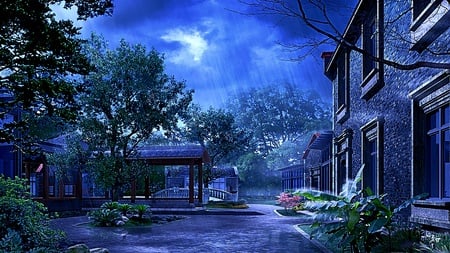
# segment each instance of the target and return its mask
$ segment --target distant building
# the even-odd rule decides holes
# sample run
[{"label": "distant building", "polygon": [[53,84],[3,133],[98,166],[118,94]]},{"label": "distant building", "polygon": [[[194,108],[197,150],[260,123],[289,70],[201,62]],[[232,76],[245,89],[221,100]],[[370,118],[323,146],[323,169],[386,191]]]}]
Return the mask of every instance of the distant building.
[{"label": "distant building", "polygon": [[304,165],[306,166],[307,173],[305,174],[309,175],[309,182],[306,183],[312,189],[314,189],[328,192],[332,192],[333,173],[332,172],[332,147],[333,131],[321,131],[313,134],[303,154]]},{"label": "distant building", "polygon": [[[333,83],[333,166],[331,180],[332,187],[336,192],[347,179],[352,179],[362,164],[365,164],[362,186],[371,188],[376,195],[386,193],[390,204],[397,205],[413,196],[424,193],[430,194],[427,198],[415,202],[408,217],[411,221],[428,226],[450,229],[450,69],[422,68],[410,70],[401,70],[376,61],[368,54],[363,54],[351,50],[344,44],[340,44],[332,54],[328,53],[324,54],[326,66],[325,73]],[[411,0],[391,1],[378,1],[360,0],[345,30],[344,37],[348,42],[358,45],[371,54],[389,60],[410,63],[429,60],[450,63],[450,55],[438,55],[433,53],[439,50],[449,52],[450,30],[450,2],[445,0],[427,1]],[[411,7],[412,11],[402,11]]]},{"label": "distant building", "polygon": [[298,189],[304,188],[306,187],[306,183],[305,178],[306,178],[304,166],[303,164],[296,164],[298,165],[294,165],[282,168],[279,170],[281,173],[281,189],[283,192],[288,191],[294,191]]}]

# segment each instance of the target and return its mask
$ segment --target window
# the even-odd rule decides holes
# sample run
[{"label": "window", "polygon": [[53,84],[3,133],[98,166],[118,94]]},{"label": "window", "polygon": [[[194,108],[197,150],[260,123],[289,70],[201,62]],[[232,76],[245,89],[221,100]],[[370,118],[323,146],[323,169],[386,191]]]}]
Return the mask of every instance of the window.
[{"label": "window", "polygon": [[352,153],[352,148],[353,130],[349,129],[345,129],[341,135],[335,138],[334,142],[335,148],[335,160],[334,165],[335,163],[334,178],[334,193],[338,193],[341,192],[343,186],[351,177],[351,173],[352,161],[351,157]]},{"label": "window", "polygon": [[412,100],[413,108],[412,112],[413,124],[413,137],[412,141],[413,149],[413,194],[429,193],[430,201],[442,201],[444,198],[447,202],[450,198],[450,95],[450,71],[446,70],[437,75],[414,91],[409,95]]},{"label": "window", "polygon": [[380,195],[383,191],[382,187],[383,185],[383,140],[383,131],[384,119],[378,117],[368,123],[361,128],[362,144],[362,163],[365,165],[363,173],[363,188],[369,187],[375,195]]},{"label": "window", "polygon": [[426,165],[427,178],[429,183],[429,193],[431,198],[450,198],[450,105],[445,105],[432,112],[427,115],[427,124]]},{"label": "window", "polygon": [[349,86],[350,84],[350,70],[349,63],[350,59],[348,50],[338,58],[337,63],[337,72],[336,95],[336,104],[335,102],[336,108],[335,107],[336,121],[342,124],[349,118],[350,96]]},{"label": "window", "polygon": [[[362,25],[362,48],[365,52],[362,56],[362,71],[361,98],[368,100],[383,87],[383,80],[382,82],[383,70],[382,65],[376,61],[376,58],[383,58],[383,50],[381,50],[383,41],[383,32],[382,28],[383,16],[382,17],[383,9],[383,4],[378,4],[377,9],[375,7],[368,11],[365,17],[365,21]],[[381,16],[377,15],[378,12]]]},{"label": "window", "polygon": [[411,32],[411,37],[414,44],[410,49],[421,52],[444,32],[448,29],[448,23],[450,23],[450,5],[449,1],[443,0],[412,0],[413,20],[410,30]]}]

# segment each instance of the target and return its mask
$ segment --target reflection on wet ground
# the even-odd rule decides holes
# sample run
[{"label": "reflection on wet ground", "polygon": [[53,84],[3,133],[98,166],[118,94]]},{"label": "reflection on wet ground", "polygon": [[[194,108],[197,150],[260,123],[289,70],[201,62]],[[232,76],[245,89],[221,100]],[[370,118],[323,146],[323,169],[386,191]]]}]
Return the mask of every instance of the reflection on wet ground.
[{"label": "reflection on wet ground", "polygon": [[[305,222],[305,218],[297,217],[280,217],[272,211],[278,207],[267,205],[250,205],[249,214],[241,213],[221,215],[219,211],[213,215],[193,214],[186,215],[186,218],[162,224],[140,227],[102,228],[95,228],[81,224],[88,222],[87,217],[76,217],[53,220],[53,226],[63,230],[67,233],[68,238],[72,244],[85,243],[91,248],[100,247],[108,248],[112,252],[236,252],[322,252],[316,245],[296,231],[294,225]],[[255,212],[261,213],[265,215],[255,215]]]}]

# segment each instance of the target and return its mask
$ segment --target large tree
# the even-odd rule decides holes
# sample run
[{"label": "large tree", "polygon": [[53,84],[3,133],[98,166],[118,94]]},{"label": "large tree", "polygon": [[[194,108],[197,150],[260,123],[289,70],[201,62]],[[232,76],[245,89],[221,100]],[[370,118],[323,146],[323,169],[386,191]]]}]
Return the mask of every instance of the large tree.
[{"label": "large tree", "polygon": [[[98,161],[104,161],[103,165],[94,166],[98,169],[94,173],[99,181],[105,179],[104,186],[109,186],[113,193],[113,198],[118,199],[118,190],[133,179],[136,175],[135,166],[128,166],[126,159],[135,155],[137,147],[151,136],[154,131],[163,130],[167,133],[172,132],[178,123],[179,115],[187,109],[192,99],[192,90],[186,90],[185,83],[178,81],[164,72],[164,57],[154,49],[148,52],[142,44],[132,45],[123,40],[115,50],[108,49],[103,38],[93,35],[86,49],[86,53],[91,63],[97,69],[86,76],[86,92],[81,98],[83,109],[82,131],[85,141],[90,144],[91,148],[100,152]],[[104,178],[100,175],[109,175]]]},{"label": "large tree", "polygon": [[[51,7],[60,3],[66,10],[76,6],[78,19],[85,20],[94,16],[112,13],[112,0],[6,0],[2,0],[0,4],[0,100],[0,119],[3,123],[0,129],[0,142],[12,142],[19,143],[27,139],[27,119],[48,115],[67,120],[73,120],[77,114],[77,108],[74,97],[77,85],[75,76],[88,73],[89,65],[85,58],[80,52],[82,41],[79,37],[79,29],[69,20],[58,19]],[[19,117],[22,113],[26,114],[30,117]]]},{"label": "large tree", "polygon": [[295,143],[302,139],[306,133],[314,130],[331,128],[331,119],[330,112],[327,105],[322,101],[318,95],[310,91],[303,91],[291,85],[286,85],[277,87],[267,86],[259,88],[253,88],[236,95],[229,103],[229,107],[235,116],[237,124],[253,131],[254,135],[254,139],[258,146],[256,149],[264,154],[268,154],[274,149],[278,148],[287,141]]},{"label": "large tree", "polygon": [[[322,47],[325,45],[336,45],[340,44],[348,49],[369,57],[375,61],[400,70],[411,70],[421,68],[450,69],[450,64],[447,59],[450,54],[450,46],[438,43],[435,45],[431,45],[425,49],[432,56],[426,60],[417,56],[406,59],[399,58],[394,55],[384,54],[379,55],[372,53],[355,40],[355,34],[345,34],[345,28],[337,26],[342,23],[343,15],[347,20],[350,18],[348,14],[352,13],[357,1],[352,1],[296,0],[239,0],[248,7],[244,14],[248,15],[269,16],[295,20],[300,30],[307,30],[307,36],[300,37],[297,41],[279,42],[283,45],[293,51],[297,52],[297,57],[293,57],[292,60],[297,60],[302,59],[312,53],[318,55],[329,47]],[[400,31],[405,27],[409,27],[413,18],[413,9],[420,6],[412,6],[411,1],[407,0],[401,0],[405,4],[396,4],[395,11],[397,15],[390,16],[385,20],[383,29],[377,31],[383,31],[385,41],[396,41],[402,43],[396,43],[396,51],[402,51],[407,52],[412,48],[415,42],[408,30]],[[439,29],[444,32],[450,27],[449,25],[441,22]],[[435,8],[441,8],[440,14],[447,8],[445,3]],[[416,1],[424,7],[431,1]],[[355,19],[363,19],[368,17],[362,16],[356,16]],[[435,19],[432,15],[429,19]],[[388,5],[385,9],[391,8]],[[375,1],[365,1],[375,3]],[[389,4],[389,0],[385,3]]]},{"label": "large tree", "polygon": [[232,114],[222,109],[215,109],[211,107],[207,110],[203,112],[198,106],[193,106],[190,112],[185,119],[185,136],[188,141],[198,143],[207,150],[211,161],[206,165],[204,180],[206,186],[212,180],[222,175],[214,175],[212,168],[226,161],[228,157],[244,150],[248,147],[251,136],[250,132],[245,130],[237,125]]}]

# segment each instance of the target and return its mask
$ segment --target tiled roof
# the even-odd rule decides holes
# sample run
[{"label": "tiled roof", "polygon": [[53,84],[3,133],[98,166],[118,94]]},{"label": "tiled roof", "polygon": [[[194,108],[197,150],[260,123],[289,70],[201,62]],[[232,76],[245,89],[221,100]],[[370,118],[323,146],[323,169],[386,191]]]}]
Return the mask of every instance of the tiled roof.
[{"label": "tiled roof", "polygon": [[199,145],[187,145],[183,146],[150,146],[139,148],[137,157],[143,159],[162,159],[167,158],[165,159],[176,158],[205,158],[205,154],[207,156],[206,150]]}]

